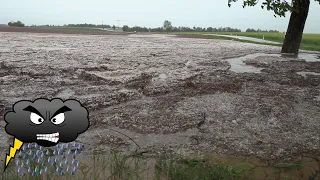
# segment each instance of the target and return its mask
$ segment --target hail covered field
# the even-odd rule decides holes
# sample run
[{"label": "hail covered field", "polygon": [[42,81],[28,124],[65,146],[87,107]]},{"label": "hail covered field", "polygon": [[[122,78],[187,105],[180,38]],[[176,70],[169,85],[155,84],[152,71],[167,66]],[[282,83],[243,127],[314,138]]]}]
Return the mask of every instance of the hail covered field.
[{"label": "hail covered field", "polygon": [[[85,145],[85,151],[119,148],[132,152],[138,148],[148,151],[155,146],[174,150],[183,149],[188,152],[205,151],[259,156],[260,157],[278,157],[301,152],[320,151],[320,62],[316,56],[305,54],[306,58],[296,59],[279,56],[280,47],[268,46],[223,40],[183,38],[167,35],[134,34],[128,35],[79,35],[0,32],[0,113],[3,114],[12,108],[12,104],[21,99],[31,100],[41,97],[51,98],[58,97],[64,99],[74,98],[82,102],[89,109],[91,125],[88,131],[80,135],[78,140]],[[7,151],[10,141],[3,128],[5,124],[1,116],[0,146],[3,151]]]}]

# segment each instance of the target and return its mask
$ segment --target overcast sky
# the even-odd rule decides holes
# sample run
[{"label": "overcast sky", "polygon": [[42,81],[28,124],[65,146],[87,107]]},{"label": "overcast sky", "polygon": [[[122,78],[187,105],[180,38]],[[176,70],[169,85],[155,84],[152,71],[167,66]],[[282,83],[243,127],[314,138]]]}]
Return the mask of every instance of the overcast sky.
[{"label": "overcast sky", "polygon": [[[272,11],[262,10],[260,6],[243,8],[241,1],[232,4],[231,9],[227,5],[227,0],[133,0],[115,0],[111,1],[105,0],[0,0],[0,24],[6,24],[10,21],[15,21],[20,20],[27,25],[38,24],[36,25],[48,24],[57,25],[83,23],[101,24],[118,25],[117,20],[126,20],[120,22],[120,26],[125,24],[131,26],[136,25],[150,27],[157,27],[162,26],[164,20],[170,20],[173,26],[187,26],[191,27],[195,26],[206,27],[226,27],[239,28],[243,30],[248,28],[273,29],[285,32],[289,21],[289,14],[286,18],[274,17]],[[320,4],[312,0],[304,33],[320,33]]]}]

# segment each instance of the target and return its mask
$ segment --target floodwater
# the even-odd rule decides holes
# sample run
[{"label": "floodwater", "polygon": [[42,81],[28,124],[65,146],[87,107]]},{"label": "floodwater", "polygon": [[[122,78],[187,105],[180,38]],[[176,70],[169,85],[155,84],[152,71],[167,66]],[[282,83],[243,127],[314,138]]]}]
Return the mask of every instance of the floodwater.
[{"label": "floodwater", "polygon": [[[51,98],[55,97],[77,99],[85,105],[90,112],[90,129],[79,136],[78,140],[85,145],[85,151],[89,153],[95,150],[105,150],[116,149],[123,152],[142,151],[151,151],[155,146],[169,151],[184,148],[191,152],[213,152],[223,154],[233,154],[273,158],[281,157],[302,152],[319,151],[320,144],[319,103],[316,99],[320,94],[320,76],[309,75],[305,78],[294,73],[297,72],[307,72],[320,73],[320,63],[308,58],[304,61],[280,56],[281,47],[212,39],[173,38],[167,35],[152,35],[136,34],[128,36],[102,36],[16,33],[0,33],[0,69],[0,107],[1,115],[12,108],[12,104],[21,99],[35,99],[41,97]],[[8,152],[9,137],[2,129],[0,141],[0,149],[4,152]],[[3,129],[5,123],[2,118],[0,125]],[[134,142],[140,145],[139,149]]]},{"label": "floodwater", "polygon": [[248,65],[244,62],[247,60],[254,59],[260,56],[266,56],[279,57],[282,55],[278,54],[272,54],[260,53],[256,53],[254,54],[250,54],[245,56],[228,59],[226,60],[230,65],[231,66],[229,70],[238,73],[261,73],[261,70],[264,68],[253,67],[255,66]]},{"label": "floodwater", "polygon": [[297,74],[304,76],[302,77],[307,77],[308,75],[319,76],[320,76],[320,73],[310,72],[297,72]]},{"label": "floodwater", "polygon": [[[256,53],[255,53],[244,56],[232,58],[225,60],[226,61],[230,64],[230,68],[229,70],[236,73],[261,73],[261,71],[265,68],[257,67],[256,67],[247,62],[251,60],[264,64],[267,64],[273,62],[279,61],[300,60],[304,60],[307,62],[316,62],[320,61],[319,56],[319,54],[304,53],[300,53],[297,58],[281,58],[284,57],[280,54],[257,53]],[[303,76],[310,75],[319,75],[319,73],[311,72],[298,72],[300,73],[296,73]],[[255,60],[255,59],[259,57],[270,57],[268,58],[262,58]]]},{"label": "floodwater", "polygon": [[299,59],[303,59],[307,62],[320,62],[320,54],[303,53],[299,53],[298,57]]},{"label": "floodwater", "polygon": [[266,40],[262,39],[264,37],[261,37],[261,39],[258,38],[249,37],[245,36],[227,35],[213,34],[203,34],[206,35],[211,35],[216,36],[227,37],[241,40],[245,40],[250,41],[262,43],[275,44],[283,44],[278,42]]}]

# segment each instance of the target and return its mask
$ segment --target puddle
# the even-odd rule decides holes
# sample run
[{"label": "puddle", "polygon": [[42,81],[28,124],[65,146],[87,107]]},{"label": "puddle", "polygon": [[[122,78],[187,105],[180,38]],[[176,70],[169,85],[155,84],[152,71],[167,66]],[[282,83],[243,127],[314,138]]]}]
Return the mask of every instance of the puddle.
[{"label": "puddle", "polygon": [[257,38],[250,37],[244,36],[227,35],[214,34],[203,34],[206,35],[219,36],[223,37],[227,37],[241,40],[245,40],[250,41],[262,43],[277,44],[282,44],[282,43],[271,41],[266,40]]},{"label": "puddle", "polygon": [[[231,71],[238,73],[261,73],[261,70],[265,68],[260,68],[250,65],[246,64],[245,61],[255,59],[260,56],[266,57],[276,57],[273,59],[256,59],[261,63],[270,63],[270,62],[279,60],[280,61],[279,57],[282,57],[282,61],[285,60],[304,60],[307,62],[320,62],[320,54],[302,53],[299,54],[298,58],[288,57],[287,58],[284,56],[280,54],[276,54],[258,53],[253,53],[255,54],[250,54],[245,56],[232,58],[224,60],[225,61],[226,61],[231,65],[230,70]],[[312,75],[319,75],[319,73],[307,72],[299,72],[298,74],[303,75],[301,76]]]},{"label": "puddle", "polygon": [[244,61],[257,58],[257,57],[262,56],[268,56],[281,57],[281,55],[279,54],[272,54],[260,53],[256,53],[254,54],[250,54],[245,56],[233,58],[225,60],[226,61],[231,65],[230,70],[231,71],[238,73],[261,73],[261,70],[265,68],[259,68],[249,65],[245,64]]},{"label": "puddle", "polygon": [[307,77],[307,75],[320,76],[320,73],[310,72],[298,72],[296,73],[304,77]]},{"label": "puddle", "polygon": [[303,53],[299,53],[298,57],[299,59],[303,59],[307,62],[320,62],[320,54]]}]

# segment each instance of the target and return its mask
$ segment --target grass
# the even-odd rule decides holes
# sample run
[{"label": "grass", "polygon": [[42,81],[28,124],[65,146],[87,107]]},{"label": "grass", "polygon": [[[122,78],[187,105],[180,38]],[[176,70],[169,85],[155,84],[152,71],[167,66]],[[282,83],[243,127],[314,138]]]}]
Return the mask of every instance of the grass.
[{"label": "grass", "polygon": [[[216,32],[218,33],[213,33],[210,34],[232,35],[244,36],[262,39],[263,35],[265,40],[275,41],[276,42],[283,43],[284,37],[284,33],[273,33],[253,32]],[[303,35],[300,48],[304,50],[316,51],[320,51],[320,34],[303,34]],[[211,37],[207,37],[209,36],[203,34],[209,34],[211,33],[206,32],[180,32],[178,33],[173,33],[176,34],[181,35],[196,36],[200,37],[201,36],[205,38],[220,39],[224,39],[229,40],[233,38],[230,38],[224,37],[224,38],[216,36]],[[244,41],[235,39],[237,41]],[[250,40],[250,43],[255,43],[257,42],[251,42]],[[256,43],[258,44],[263,44],[265,43]],[[267,44],[270,45],[275,45],[273,44]],[[278,46],[280,45],[276,45],[274,46]]]},{"label": "grass", "polygon": [[[280,162],[273,164],[268,164],[254,158],[244,158],[226,157],[214,155],[203,155],[200,157],[184,157],[180,155],[168,153],[162,153],[155,151],[155,156],[149,157],[145,157],[141,155],[126,155],[118,152],[102,153],[95,152],[91,155],[84,155],[80,158],[81,164],[78,168],[74,176],[70,174],[66,174],[62,176],[55,172],[55,167],[51,167],[46,174],[35,176],[28,175],[23,177],[17,173],[17,167],[15,163],[11,163],[4,174],[0,178],[4,180],[33,179],[60,179],[73,180],[71,179],[88,180],[108,179],[113,180],[138,180],[143,179],[166,180],[224,180],[261,179],[295,179],[298,177],[305,179],[310,177],[315,179],[320,177],[320,160],[318,156],[313,160],[307,159],[291,160],[291,162]],[[32,166],[35,164],[34,160],[28,156]],[[3,160],[0,162],[3,164]]]},{"label": "grass", "polygon": [[178,156],[172,155],[168,156],[164,155],[163,157],[158,157],[156,165],[156,179],[179,180],[213,180],[211,179],[227,180],[244,179],[245,170],[241,166],[239,168],[227,165],[219,164],[212,165],[205,159],[184,159]]}]

